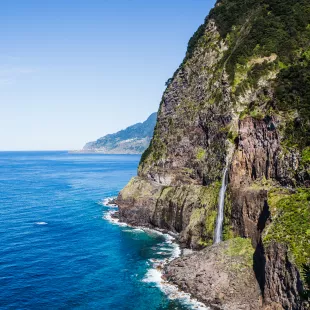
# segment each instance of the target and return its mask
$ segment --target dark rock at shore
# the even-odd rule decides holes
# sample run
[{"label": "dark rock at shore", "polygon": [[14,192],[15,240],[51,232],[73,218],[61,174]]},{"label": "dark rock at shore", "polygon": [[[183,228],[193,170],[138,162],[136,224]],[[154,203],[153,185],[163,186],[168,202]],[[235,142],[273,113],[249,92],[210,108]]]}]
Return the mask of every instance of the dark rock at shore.
[{"label": "dark rock at shore", "polygon": [[116,206],[117,205],[117,201],[116,203],[117,199],[115,198],[111,199],[109,199],[107,203],[108,206]]},{"label": "dark rock at shore", "polygon": [[111,215],[112,218],[119,219],[119,212],[113,212]]}]

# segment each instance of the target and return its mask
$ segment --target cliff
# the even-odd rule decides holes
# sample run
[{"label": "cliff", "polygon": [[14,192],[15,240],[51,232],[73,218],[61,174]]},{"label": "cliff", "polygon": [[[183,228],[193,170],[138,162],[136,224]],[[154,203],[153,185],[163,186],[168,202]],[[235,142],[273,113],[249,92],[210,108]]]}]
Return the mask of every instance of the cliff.
[{"label": "cliff", "polygon": [[[153,138],[149,147],[142,156],[137,175],[120,193],[118,199],[120,219],[131,224],[162,228],[178,234],[179,241],[183,246],[202,251],[179,259],[166,268],[166,277],[201,300],[217,309],[308,309],[309,291],[310,237],[310,46],[310,4],[308,0],[223,0],[218,2],[189,42],[185,59],[169,81],[161,102]],[[228,183],[225,200],[223,235],[224,244],[212,245],[218,209],[218,197],[225,166],[228,168]],[[237,264],[246,265],[242,257],[226,269],[217,260],[229,262],[227,253],[234,252],[234,244],[239,245],[238,252],[252,257],[250,268],[239,268]],[[208,276],[210,269],[237,288],[238,294],[228,293],[223,281],[215,286],[216,276]],[[237,241],[241,238],[251,241],[251,248]],[[244,281],[236,276],[241,269]],[[198,266],[200,271],[191,272],[193,266]],[[253,292],[249,298],[242,298],[249,291]],[[239,303],[234,296],[240,296]]]},{"label": "cliff", "polygon": [[154,113],[149,116],[147,120],[142,123],[138,123],[116,133],[104,136],[93,142],[88,142],[83,148],[82,152],[92,152],[108,154],[142,154],[148,147],[150,142],[153,135],[154,128],[156,123],[157,113]]}]

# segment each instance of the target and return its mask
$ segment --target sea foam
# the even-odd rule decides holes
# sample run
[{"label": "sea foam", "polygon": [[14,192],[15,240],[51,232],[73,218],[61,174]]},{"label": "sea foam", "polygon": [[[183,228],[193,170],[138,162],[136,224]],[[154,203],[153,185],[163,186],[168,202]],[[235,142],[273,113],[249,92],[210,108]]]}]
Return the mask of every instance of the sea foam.
[{"label": "sea foam", "polygon": [[45,222],[41,221],[43,222],[37,222],[34,224],[39,225],[46,225],[49,223]]},{"label": "sea foam", "polygon": [[[179,300],[183,304],[193,309],[204,310],[208,310],[210,309],[189,294],[182,291],[176,286],[163,279],[163,275],[162,271],[165,265],[174,259],[179,257],[181,254],[181,249],[179,245],[175,242],[175,237],[172,233],[168,234],[164,232],[159,229],[154,230],[149,228],[141,227],[136,227],[131,230],[133,232],[137,231],[142,232],[153,235],[161,235],[165,238],[165,242],[160,244],[158,248],[153,250],[161,250],[165,249],[165,252],[158,252],[155,254],[164,255],[170,255],[169,258],[163,258],[157,259],[153,258],[148,260],[148,264],[150,267],[147,271],[142,281],[146,283],[152,283],[156,285],[169,299],[174,300]],[[119,219],[112,216],[118,211],[114,209],[114,210],[105,211],[103,217],[104,219],[109,221],[112,224],[117,225],[123,227],[132,227],[125,223],[120,222]],[[105,202],[110,198],[108,198],[103,200]]]},{"label": "sea foam", "polygon": [[113,208],[117,207],[117,205],[110,202],[112,201],[118,197],[113,196],[115,197],[108,197],[103,199],[98,202],[97,203],[102,206],[107,207],[113,207]]},{"label": "sea foam", "polygon": [[104,213],[106,214],[103,215],[103,219],[104,219],[108,221],[112,224],[124,227],[128,226],[130,226],[125,223],[120,222],[118,218],[113,217],[113,215],[118,211],[114,210],[110,210]]},{"label": "sea foam", "polygon": [[162,273],[160,269],[158,268],[152,268],[150,269],[149,269],[144,279],[143,280],[144,282],[153,283],[163,292],[164,292],[167,297],[172,300],[178,300],[183,304],[193,309],[205,310],[209,310],[211,308],[206,307],[205,305],[194,298],[192,298],[190,294],[184,292],[179,290],[177,286],[170,283],[162,279]]},{"label": "sea foam", "polygon": [[[163,234],[166,240],[166,244],[172,246],[169,258],[153,259],[149,259],[149,265],[151,266],[148,270],[143,280],[141,281],[148,283],[154,283],[169,299],[174,300],[179,300],[183,304],[193,309],[206,310],[210,309],[189,294],[182,291],[176,286],[163,279],[163,275],[162,270],[164,269],[165,265],[181,255],[181,250],[179,246],[175,241],[175,237],[157,231],[155,232]],[[156,254],[168,255],[167,254],[169,248],[165,247],[165,252],[160,252]],[[161,249],[163,245],[161,243],[159,249]]]}]

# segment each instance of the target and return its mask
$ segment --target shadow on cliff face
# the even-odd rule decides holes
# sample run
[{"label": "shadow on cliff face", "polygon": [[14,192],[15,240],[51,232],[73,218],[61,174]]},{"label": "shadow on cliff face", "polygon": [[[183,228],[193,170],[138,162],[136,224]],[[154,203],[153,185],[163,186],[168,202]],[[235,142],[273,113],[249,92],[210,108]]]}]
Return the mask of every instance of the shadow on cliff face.
[{"label": "shadow on cliff face", "polygon": [[261,234],[265,228],[265,227],[267,223],[269,219],[270,221],[270,215],[269,207],[267,201],[266,202],[265,200],[263,209],[259,217],[257,225],[257,229],[259,234],[259,238],[260,240]]},{"label": "shadow on cliff face", "polygon": [[[262,294],[263,300],[266,305],[274,303],[279,303],[284,309],[291,310],[297,310],[308,309],[308,305],[306,301],[309,300],[309,289],[308,291],[310,268],[308,267],[303,270],[306,281],[306,285],[304,288],[298,269],[289,261],[288,252],[288,248],[286,245],[275,242],[272,243],[265,248],[261,236],[266,226],[270,221],[270,215],[269,207],[266,201],[257,223],[257,242],[253,256],[253,269]],[[269,281],[272,277],[274,282]],[[282,292],[280,296],[280,291]]]},{"label": "shadow on cliff face", "polygon": [[253,266],[254,272],[260,288],[262,295],[263,297],[264,295],[264,291],[266,279],[265,278],[265,268],[266,264],[265,251],[261,239],[260,241],[257,245],[255,251],[253,255]]},{"label": "shadow on cliff face", "polygon": [[265,252],[261,237],[261,235],[267,223],[270,218],[270,214],[269,207],[267,203],[267,201],[265,201],[263,209],[259,217],[257,225],[258,237],[258,238],[255,251],[253,255],[253,267],[255,275],[261,290],[262,296],[264,296],[265,278],[265,269],[266,263]]},{"label": "shadow on cliff face", "polygon": [[303,271],[305,279],[306,288],[304,290],[303,294],[303,298],[310,301],[310,265],[303,264]]}]

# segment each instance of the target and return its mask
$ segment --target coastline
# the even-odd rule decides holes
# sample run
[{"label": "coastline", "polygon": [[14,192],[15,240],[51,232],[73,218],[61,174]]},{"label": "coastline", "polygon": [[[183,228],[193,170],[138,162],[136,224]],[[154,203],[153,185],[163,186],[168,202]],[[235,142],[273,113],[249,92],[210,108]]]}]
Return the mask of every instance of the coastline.
[{"label": "coastline", "polygon": [[[153,258],[149,260],[149,267],[142,281],[148,283],[153,283],[166,295],[168,299],[174,300],[178,300],[183,304],[193,309],[206,310],[210,310],[210,308],[190,294],[180,289],[177,285],[172,283],[167,280],[164,274],[164,270],[166,266],[175,259],[188,254],[185,254],[187,250],[191,252],[191,250],[181,248],[176,239],[177,235],[169,231],[163,230],[156,228],[151,228],[139,226],[133,226],[119,220],[117,216],[118,212],[118,206],[113,203],[115,197],[111,198],[106,198],[99,204],[108,209],[104,211],[103,218],[111,223],[111,224],[130,228],[134,231],[141,231],[147,234],[156,234],[164,237],[166,245],[173,245],[173,250],[169,258],[165,258],[159,259]],[[162,250],[165,251],[166,249],[163,245]]]},{"label": "coastline", "polygon": [[69,149],[68,154],[93,154],[110,155],[140,155],[143,153],[135,152],[125,152],[121,153],[116,151],[101,151],[83,150],[70,150]]}]

